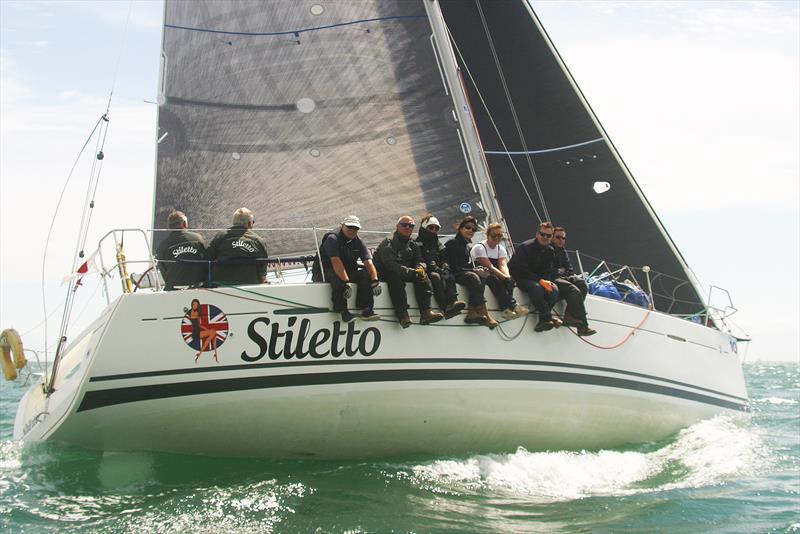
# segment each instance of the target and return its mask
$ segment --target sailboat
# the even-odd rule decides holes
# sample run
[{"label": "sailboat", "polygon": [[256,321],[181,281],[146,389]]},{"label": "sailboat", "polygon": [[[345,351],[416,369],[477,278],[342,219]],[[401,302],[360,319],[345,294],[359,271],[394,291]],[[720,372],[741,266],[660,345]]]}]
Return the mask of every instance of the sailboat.
[{"label": "sailboat", "polygon": [[[143,233],[151,251],[162,237],[168,212],[181,208],[196,228],[224,228],[232,212],[244,204],[255,212],[271,254],[285,265],[314,254],[323,232],[354,212],[362,219],[367,243],[373,247],[401,215],[432,213],[449,229],[465,214],[506,226],[509,247],[530,237],[541,219],[566,225],[582,272],[603,264],[610,273],[626,272],[650,293],[648,307],[589,294],[585,305],[599,333],[587,341],[566,328],[538,334],[527,320],[506,321],[495,330],[464,324],[460,318],[405,330],[393,319],[387,290],[375,302],[383,321],[343,323],[330,309],[330,286],[306,281],[165,291],[158,286],[133,291],[122,256],[100,269],[105,284],[118,272],[124,289],[85,331],[71,339],[62,336],[52,369],[21,398],[13,435],[24,442],[55,441],[104,451],[137,450],[241,457],[352,458],[417,454],[460,454],[514,450],[595,449],[662,439],[704,418],[748,412],[748,400],[735,336],[726,328],[724,313],[708,304],[697,281],[590,108],[528,2],[446,0],[330,2],[167,0],[165,4],[159,101],[158,150],[152,233]],[[213,348],[200,346],[192,327],[192,308],[198,308],[205,327],[215,332]]]}]

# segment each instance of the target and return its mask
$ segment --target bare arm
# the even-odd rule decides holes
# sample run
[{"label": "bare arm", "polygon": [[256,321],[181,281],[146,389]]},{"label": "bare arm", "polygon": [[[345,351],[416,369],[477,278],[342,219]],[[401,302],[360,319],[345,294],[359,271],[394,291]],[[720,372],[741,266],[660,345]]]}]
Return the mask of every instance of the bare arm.
[{"label": "bare arm", "polygon": [[365,268],[368,273],[370,277],[371,281],[377,281],[378,277],[376,269],[371,259],[368,259],[363,261]]},{"label": "bare arm", "polygon": [[343,263],[339,257],[331,257],[330,259],[333,268],[336,274],[341,280],[345,282],[349,282],[349,278],[345,269]]}]

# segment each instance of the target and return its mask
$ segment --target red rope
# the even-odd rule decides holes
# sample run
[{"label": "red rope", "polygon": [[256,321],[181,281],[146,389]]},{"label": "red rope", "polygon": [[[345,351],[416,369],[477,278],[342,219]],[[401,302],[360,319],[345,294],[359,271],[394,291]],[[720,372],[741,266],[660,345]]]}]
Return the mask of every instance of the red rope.
[{"label": "red rope", "polygon": [[617,348],[621,346],[629,340],[634,334],[637,330],[641,328],[648,318],[652,310],[648,309],[647,313],[645,315],[641,321],[619,342],[613,345],[609,346],[603,346],[595,344],[580,336],[578,336],[577,331],[570,328],[569,330],[575,335],[582,341],[594,347],[599,349],[608,350]]}]

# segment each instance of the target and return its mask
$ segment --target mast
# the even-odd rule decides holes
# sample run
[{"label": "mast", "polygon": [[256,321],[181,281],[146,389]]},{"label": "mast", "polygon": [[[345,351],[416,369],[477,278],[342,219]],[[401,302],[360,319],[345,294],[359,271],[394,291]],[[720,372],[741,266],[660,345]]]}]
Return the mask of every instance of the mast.
[{"label": "mast", "polygon": [[458,126],[459,137],[463,146],[468,167],[472,174],[473,181],[487,215],[489,222],[498,222],[507,227],[498,203],[482,145],[474,118],[461,71],[456,60],[450,41],[449,33],[437,0],[431,0],[424,3],[433,33],[435,50],[456,109],[454,117]]}]

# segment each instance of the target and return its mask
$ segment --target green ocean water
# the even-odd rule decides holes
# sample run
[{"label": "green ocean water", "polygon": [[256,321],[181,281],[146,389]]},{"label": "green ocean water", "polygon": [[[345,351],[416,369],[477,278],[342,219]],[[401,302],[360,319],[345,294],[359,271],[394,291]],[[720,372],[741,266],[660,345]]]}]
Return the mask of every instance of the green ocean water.
[{"label": "green ocean water", "polygon": [[718,418],[701,422],[661,442],[617,450],[529,452],[521,449],[514,453],[459,457],[424,457],[395,460],[333,462],[238,460],[160,454],[91,452],[53,444],[24,447],[11,440],[14,413],[24,389],[21,384],[4,382],[0,386],[0,532],[226,532],[303,532],[326,533],[397,532],[729,532],[733,533],[800,532],[800,366],[794,363],[755,363],[744,366],[753,409],[751,418]]}]

